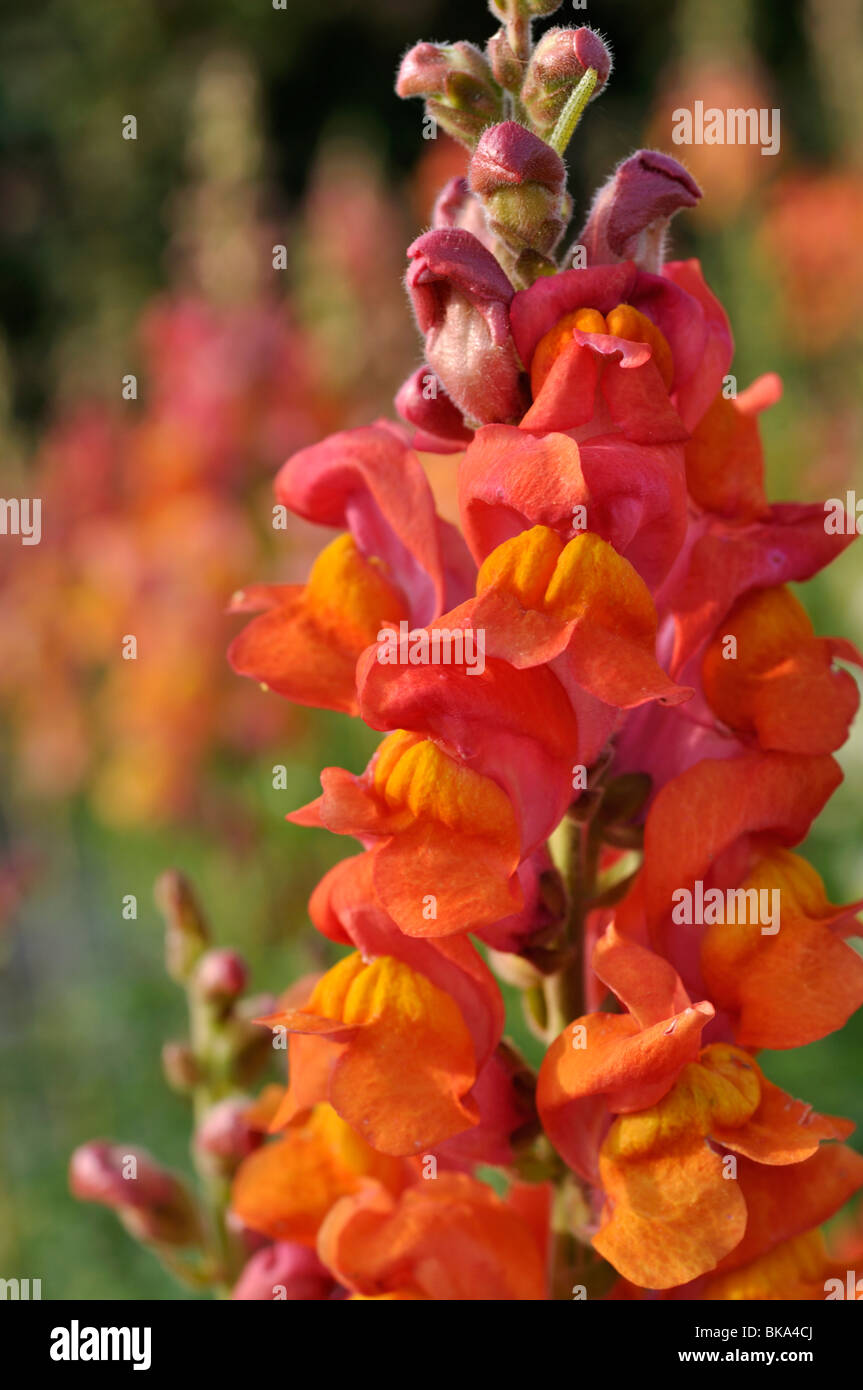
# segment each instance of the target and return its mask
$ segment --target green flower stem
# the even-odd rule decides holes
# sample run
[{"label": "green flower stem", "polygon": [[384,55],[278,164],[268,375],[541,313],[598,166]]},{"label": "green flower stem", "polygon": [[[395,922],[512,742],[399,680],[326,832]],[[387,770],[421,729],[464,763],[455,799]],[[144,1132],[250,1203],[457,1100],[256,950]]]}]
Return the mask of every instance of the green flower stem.
[{"label": "green flower stem", "polygon": [[[590,814],[590,793],[585,794],[582,815],[568,813],[550,841],[551,855],[563,878],[567,901],[564,934],[565,966],[544,981],[546,1036],[550,1045],[570,1022],[584,1014],[585,938],[586,919],[596,890],[602,834]],[[591,1214],[587,1190],[575,1174],[563,1168],[555,1183],[551,1219],[549,1289],[552,1300],[573,1299],[573,1288],[584,1288],[589,1296],[603,1281],[604,1262],[590,1247],[587,1232]]]},{"label": "green flower stem", "polygon": [[550,841],[551,856],[562,876],[566,892],[567,907],[563,933],[567,962],[563,968],[545,981],[548,1038],[551,1042],[574,1019],[584,1012],[584,985],[585,963],[584,939],[586,920],[590,904],[596,893],[601,840],[592,820],[578,820],[569,812]]},{"label": "green flower stem", "polygon": [[596,69],[588,68],[567,101],[549,138],[548,143],[562,158],[587,104],[592,96],[597,80]]},{"label": "green flower stem", "polygon": [[[194,1132],[198,1130],[210,1108],[228,1095],[232,1088],[230,1072],[230,1051],[218,1018],[207,1003],[195,997],[193,988],[187,988],[191,1045],[203,1079],[193,1090]],[[211,1171],[195,1152],[193,1147],[193,1158],[198,1175],[206,1212],[209,1241],[209,1254],[213,1270],[213,1286],[218,1298],[227,1298],[242,1268],[243,1254],[238,1241],[226,1224],[231,1194],[230,1177]]]}]

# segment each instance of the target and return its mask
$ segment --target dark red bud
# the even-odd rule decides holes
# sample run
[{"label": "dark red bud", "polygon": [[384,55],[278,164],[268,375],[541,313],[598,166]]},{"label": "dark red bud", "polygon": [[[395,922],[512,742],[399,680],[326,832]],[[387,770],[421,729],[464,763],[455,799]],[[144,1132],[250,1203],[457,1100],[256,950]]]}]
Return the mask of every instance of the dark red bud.
[{"label": "dark red bud", "polygon": [[686,169],[670,156],[655,151],[641,150],[622,163],[611,178],[596,195],[586,224],[578,240],[585,248],[588,265],[606,264],[624,260],[633,260],[643,269],[657,273],[662,268],[665,237],[669,221],[678,210],[695,206],[701,196],[701,190]]},{"label": "dark red bud", "polygon": [[199,996],[210,1001],[217,1002],[234,999],[242,993],[246,986],[248,975],[246,964],[238,953],[227,949],[215,949],[207,952],[199,961],[194,976],[194,989]]},{"label": "dark red bud", "polygon": [[251,1104],[249,1097],[228,1097],[214,1106],[206,1113],[195,1135],[195,1146],[202,1161],[210,1171],[224,1175],[231,1175],[243,1159],[261,1144],[263,1138],[258,1128],[252,1126],[247,1119]]},{"label": "dark red bud", "polygon": [[292,1242],[277,1242],[255,1253],[247,1263],[232,1293],[232,1300],[256,1300],[319,1301],[329,1299],[335,1286],[334,1279],[313,1250]]},{"label": "dark red bud", "polygon": [[133,1236],[146,1243],[184,1246],[197,1243],[201,1237],[200,1219],[194,1200],[180,1179],[159,1165],[145,1150],[132,1146],[112,1145],[104,1141],[94,1141],[81,1146],[73,1153],[69,1167],[69,1184],[71,1193],[80,1200],[100,1203],[113,1209]]}]

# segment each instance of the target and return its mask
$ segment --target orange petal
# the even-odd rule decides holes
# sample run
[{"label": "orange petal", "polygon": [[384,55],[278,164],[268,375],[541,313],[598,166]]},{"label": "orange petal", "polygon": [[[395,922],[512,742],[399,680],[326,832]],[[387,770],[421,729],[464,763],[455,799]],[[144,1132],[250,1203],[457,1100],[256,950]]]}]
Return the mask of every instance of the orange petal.
[{"label": "orange petal", "polygon": [[630,1015],[592,1014],[574,1021],[552,1044],[541,1064],[535,1100],[544,1128],[555,1147],[573,1168],[589,1179],[595,1178],[595,1151],[610,1111],[638,1111],[654,1104],[671,1089],[682,1069],[698,1055],[702,1030],[714,1013],[709,1003],[689,1008],[674,1016],[642,1030]]},{"label": "orange petal", "polygon": [[701,1062],[685,1066],[673,1088],[656,1106],[615,1120],[602,1146],[599,1175],[608,1200],[594,1245],[628,1281],[646,1288],[669,1288],[688,1282],[711,1270],[740,1241],[746,1225],[746,1207],[735,1182],[726,1179],[722,1160],[706,1141],[719,1128],[738,1135],[749,1124],[761,1101],[760,1073],[746,1053],[723,1044],[705,1048]]},{"label": "orange petal", "polygon": [[743,1126],[733,1128],[714,1123],[710,1136],[724,1146],[761,1164],[782,1165],[802,1162],[816,1152],[821,1140],[846,1139],[855,1127],[852,1122],[816,1114],[808,1104],[792,1098],[761,1075],[761,1097],[757,1110]]},{"label": "orange petal", "polygon": [[375,639],[385,622],[396,624],[408,614],[403,600],[388,579],[382,562],[362,556],[351,535],[345,534],[332,541],[316,559],[306,587],[288,586],[268,589],[267,611],[243,629],[230,646],[229,659],[236,672],[251,677],[297,703],[357,713],[355,670],[358,657]]},{"label": "orange petal", "polygon": [[730,923],[705,926],[701,949],[701,969],[711,999],[736,1018],[735,1037],[744,1046],[782,1049],[808,1044],[841,1027],[863,1002],[863,960],[829,928],[858,907],[838,908],[828,902],[820,877],[802,858],[779,848],[756,864],[742,887],[780,893],[781,912],[777,933],[765,934],[757,923]]},{"label": "orange petal", "polygon": [[[837,653],[829,640],[816,638],[805,610],[787,587],[755,590],[739,599],[723,622],[702,659],[702,678],[705,695],[715,714],[736,733],[756,737],[763,748],[811,754],[829,753],[843,744],[859,702],[856,685],[848,673],[832,670],[834,655],[860,662],[859,654],[844,644]],[[728,637],[736,639],[736,657],[728,660],[724,654]]]},{"label": "orange petal", "polygon": [[820,1230],[813,1230],[789,1240],[745,1266],[730,1273],[712,1276],[700,1287],[698,1298],[704,1301],[766,1301],[823,1300],[825,1295],[825,1279],[833,1271]]},{"label": "orange petal", "polygon": [[762,1165],[743,1158],[739,1158],[737,1184],[745,1200],[748,1216],[745,1234],[737,1247],[723,1260],[718,1272],[722,1273],[743,1267],[784,1242],[821,1224],[832,1216],[863,1184],[863,1156],[844,1145],[830,1144],[821,1147],[808,1160],[779,1167]]},{"label": "orange petal", "polygon": [[649,812],[645,829],[644,904],[648,922],[660,952],[664,943],[664,929],[671,912],[673,892],[703,879],[716,857],[745,834],[769,830],[778,842],[794,845],[807,833],[810,824],[841,779],[841,773],[833,757],[806,757],[782,753],[748,753],[729,759],[704,759],[661,788]]},{"label": "orange petal", "polygon": [[[273,1017],[291,1032],[324,1034],[333,1042],[314,1037],[315,1089],[320,1083],[321,1057],[328,1070],[327,1098],[337,1112],[378,1151],[398,1156],[417,1153],[477,1124],[478,1108],[468,1095],[476,1079],[476,1058],[472,1038],[455,1002],[424,976],[392,957],[382,955],[367,965],[356,951],[339,962],[317,985],[307,1009]],[[287,1103],[276,1120],[296,1114],[301,1100],[308,1104],[308,1078],[304,1073],[308,1052],[299,1061],[292,1048],[292,1081]]]},{"label": "orange petal", "polygon": [[757,412],[776,399],[781,389],[777,377],[762,378],[735,400],[727,400],[720,393],[698,423],[685,447],[687,487],[694,500],[706,510],[747,520],[764,516],[768,509],[764,488],[764,457],[757,420]]},{"label": "orange petal", "polygon": [[629,304],[620,304],[607,315],[607,330],[608,334],[635,342],[644,342],[652,348],[652,356],[666,389],[670,391],[674,378],[674,364],[671,349],[662,331],[644,314]]},{"label": "orange petal", "polygon": [[440,1301],[543,1300],[547,1292],[542,1260],[531,1228],[486,1185],[462,1174],[442,1174],[434,1180],[423,1181],[404,1192],[398,1202],[379,1189],[343,1199],[330,1214],[320,1230],[318,1254],[340,1282],[367,1296],[407,1292]]},{"label": "orange petal", "polygon": [[592,961],[594,972],[609,987],[643,1028],[658,1023],[686,1010],[691,1002],[676,971],[664,958],[623,937],[612,922],[597,944]]},{"label": "orange petal", "polygon": [[391,818],[403,817],[406,826],[375,853],[374,884],[383,906],[406,933],[417,936],[441,936],[496,921],[521,909],[522,897],[515,875],[520,859],[520,838],[512,803],[500,786],[444,753],[435,743],[413,734],[397,733],[384,740],[374,767],[375,787]]},{"label": "orange petal", "polygon": [[572,340],[573,331],[604,334],[609,331],[604,317],[597,309],[582,308],[566,314],[540,340],[533,354],[530,365],[532,394],[535,399],[539,394],[547,376],[564,347]]},{"label": "orange petal", "polygon": [[607,542],[592,532],[582,532],[565,545],[551,528],[537,525],[500,544],[483,563],[477,581],[478,599],[471,612],[471,623],[486,631],[486,650],[520,669],[549,661],[566,651],[568,666],[576,682],[608,704],[629,708],[652,697],[677,702],[692,693],[674,684],[655,660],[657,616],[651,595],[636,569]]},{"label": "orange petal", "polygon": [[600,1176],[608,1199],[599,1233],[593,1239],[594,1246],[626,1279],[641,1287],[664,1289],[689,1282],[712,1269],[741,1240],[746,1226],[746,1205],[736,1183],[724,1180],[722,1158],[710,1148],[699,1128],[691,1126],[686,1092],[676,1090],[647,1114],[618,1117],[604,1142],[600,1160]]},{"label": "orange petal", "polygon": [[267,1143],[243,1161],[233,1182],[232,1209],[246,1225],[276,1240],[294,1240],[313,1245],[321,1222],[338,1198],[358,1190],[366,1179],[373,1178],[394,1191],[400,1191],[410,1176],[406,1165],[373,1151],[328,1105],[319,1105],[304,1126],[290,1130],[284,1138]]}]

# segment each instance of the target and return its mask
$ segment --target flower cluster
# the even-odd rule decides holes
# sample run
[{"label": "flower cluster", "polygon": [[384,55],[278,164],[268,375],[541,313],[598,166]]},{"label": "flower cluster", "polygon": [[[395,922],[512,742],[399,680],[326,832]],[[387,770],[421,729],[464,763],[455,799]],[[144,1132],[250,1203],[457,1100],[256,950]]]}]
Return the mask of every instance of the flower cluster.
[{"label": "flower cluster", "polygon": [[[771,375],[736,393],[729,323],[696,262],[666,260],[667,223],[701,196],[690,174],[669,156],[643,149],[624,162],[597,195],[574,245],[560,252],[571,210],[562,155],[587,103],[609,79],[610,53],[590,29],[550,29],[533,49],[530,18],[556,10],[554,0],[490,0],[502,26],[487,47],[420,44],[403,59],[397,86],[470,150],[469,174],[442,189],[431,228],[408,248],[407,284],[425,356],[396,397],[400,419],[340,433],[289,458],[276,479],[276,499],[301,518],[338,530],[302,586],[251,586],[236,605],[257,614],[231,645],[234,669],[293,701],[356,715],[383,738],[365,771],[324,768],[321,795],[289,819],[357,839],[362,849],[327,873],[309,902],[314,928],[346,951],[326,974],[295,984],[263,1020],[288,1055],[289,1085],[260,1099],[271,1136],[240,1163],[233,1186],[233,1218],[271,1242],[251,1258],[235,1296],[396,1300],[608,1298],[821,1298],[836,1268],[818,1228],[863,1184],[863,1159],[844,1143],[852,1126],[784,1094],[758,1065],[758,1050],[797,1048],[840,1028],[863,999],[863,962],[847,944],[859,905],[832,905],[816,872],[794,850],[841,779],[835,758],[858,704],[854,681],[836,662],[862,663],[848,641],[819,638],[788,584],[810,578],[850,541],[826,530],[821,506],[767,502],[757,415],[780,394]],[[506,1039],[501,981],[518,988],[544,1055],[536,1072]]]}]

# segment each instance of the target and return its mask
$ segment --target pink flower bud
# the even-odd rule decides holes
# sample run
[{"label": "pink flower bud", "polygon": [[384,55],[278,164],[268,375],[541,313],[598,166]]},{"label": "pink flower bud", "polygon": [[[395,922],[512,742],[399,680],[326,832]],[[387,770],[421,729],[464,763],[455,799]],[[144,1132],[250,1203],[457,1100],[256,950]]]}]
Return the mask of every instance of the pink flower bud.
[{"label": "pink flower bud", "polygon": [[261,1144],[263,1137],[258,1129],[249,1124],[247,1117],[251,1103],[247,1097],[228,1097],[214,1106],[206,1114],[195,1135],[195,1146],[202,1161],[211,1172],[226,1175],[232,1174],[243,1159]]},{"label": "pink flower bud", "polygon": [[502,96],[485,56],[470,43],[461,42],[450,45],[420,43],[408,51],[401,63],[396,84],[396,93],[402,97],[420,96],[426,99],[428,113],[453,137],[472,147],[485,126],[499,119],[502,112]]},{"label": "pink flower bud", "polygon": [[189,881],[177,870],[168,870],[158,878],[154,891],[156,904],[165,921],[166,928],[165,945],[165,960],[168,974],[179,983],[186,982],[196,962],[209,941],[209,931]]},{"label": "pink flower bud", "polygon": [[449,180],[443,187],[435,202],[431,218],[433,228],[458,227],[471,233],[493,254],[494,238],[490,230],[482,204],[471,192],[466,177],[458,176]]},{"label": "pink flower bud", "polygon": [[196,1243],[201,1235],[199,1214],[193,1198],[179,1178],[159,1165],[145,1150],[131,1146],[111,1145],[105,1141],[92,1141],[76,1149],[69,1163],[69,1189],[78,1200],[96,1202],[112,1208],[135,1239],[148,1243],[183,1246]]},{"label": "pink flower bud", "polygon": [[277,1242],[257,1252],[247,1263],[232,1293],[232,1300],[256,1300],[319,1301],[329,1299],[335,1285],[332,1277],[313,1250],[292,1242]]},{"label": "pink flower bud", "polygon": [[163,1073],[168,1084],[172,1089],[182,1094],[188,1094],[201,1079],[200,1069],[190,1046],[185,1042],[171,1040],[164,1043],[162,1049],[162,1061]]},{"label": "pink flower bud", "polygon": [[504,187],[519,187],[527,183],[537,183],[553,194],[561,194],[566,183],[566,169],[560,156],[543,141],[518,122],[508,121],[496,125],[485,131],[471,160],[469,172],[470,189],[480,197],[486,197]]},{"label": "pink flower bud", "polygon": [[588,265],[596,265],[631,260],[645,270],[658,273],[663,265],[665,237],[670,219],[679,209],[696,205],[702,192],[689,173],[672,157],[655,151],[641,150],[623,162],[596,195],[586,224],[578,240],[585,247]]},{"label": "pink flower bud", "polygon": [[466,443],[473,437],[473,432],[465,425],[463,417],[430,367],[426,365],[418,369],[401,386],[395,398],[396,409],[401,418],[414,425],[420,430],[443,440]]},{"label": "pink flower bud", "polygon": [[525,411],[527,397],[509,326],[508,310],[514,291],[498,262],[474,236],[460,229],[436,229],[424,234],[407,249],[411,263],[405,279],[419,328],[425,339],[426,358],[452,401],[468,420],[483,423],[515,421]]},{"label": "pink flower bud", "polygon": [[521,87],[524,74],[522,64],[513,52],[505,30],[501,28],[487,43],[486,48],[493,75],[500,85],[511,92],[518,92]]},{"label": "pink flower bud", "polygon": [[543,135],[550,134],[570,95],[587,70],[593,68],[597,74],[597,80],[591,97],[591,101],[603,90],[612,67],[612,56],[604,41],[590,27],[554,28],[546,32],[538,42],[531,59],[521,93],[523,103],[535,127]]},{"label": "pink flower bud", "polygon": [[564,229],[563,211],[566,177],[566,169],[561,157],[542,140],[517,122],[507,121],[487,129],[480,139],[469,168],[469,186],[483,202],[491,228],[513,251],[532,250],[546,256],[554,248]]},{"label": "pink flower bud", "polygon": [[247,968],[242,958],[235,951],[224,949],[216,949],[207,952],[200,960],[195,972],[194,985],[195,990],[201,997],[214,1002],[225,1001],[236,998],[245,989],[247,981]]}]

